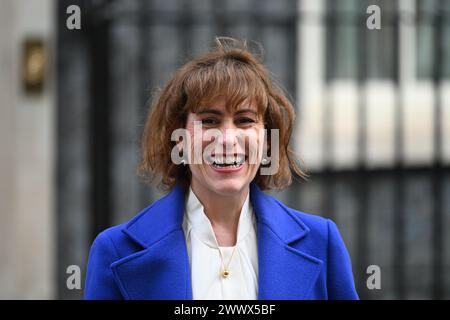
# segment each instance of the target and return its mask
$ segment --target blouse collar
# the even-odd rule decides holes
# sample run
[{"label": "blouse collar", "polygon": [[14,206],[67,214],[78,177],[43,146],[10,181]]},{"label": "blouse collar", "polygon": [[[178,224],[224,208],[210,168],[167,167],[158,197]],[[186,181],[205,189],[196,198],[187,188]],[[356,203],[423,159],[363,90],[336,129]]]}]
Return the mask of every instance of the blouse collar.
[{"label": "blouse collar", "polygon": [[[219,247],[210,221],[204,212],[204,207],[193,191],[191,187],[189,187],[186,206],[186,218],[188,223],[197,237],[204,243],[210,247],[215,248]],[[241,210],[238,224],[237,237],[237,244],[244,239],[254,225],[254,216],[252,207],[249,198],[249,192]]]}]

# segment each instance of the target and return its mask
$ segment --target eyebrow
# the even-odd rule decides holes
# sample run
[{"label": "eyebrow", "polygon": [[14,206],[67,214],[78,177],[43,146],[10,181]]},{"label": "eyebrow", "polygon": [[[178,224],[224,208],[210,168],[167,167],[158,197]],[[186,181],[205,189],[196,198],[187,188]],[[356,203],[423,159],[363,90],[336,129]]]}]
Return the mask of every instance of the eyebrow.
[{"label": "eyebrow", "polygon": [[[215,109],[207,109],[200,111],[196,114],[201,114],[210,113],[219,115],[223,115],[223,112],[220,111]],[[235,114],[239,114],[249,112],[255,115],[257,115],[257,113],[255,110],[247,108],[248,109],[242,109],[238,110]]]}]

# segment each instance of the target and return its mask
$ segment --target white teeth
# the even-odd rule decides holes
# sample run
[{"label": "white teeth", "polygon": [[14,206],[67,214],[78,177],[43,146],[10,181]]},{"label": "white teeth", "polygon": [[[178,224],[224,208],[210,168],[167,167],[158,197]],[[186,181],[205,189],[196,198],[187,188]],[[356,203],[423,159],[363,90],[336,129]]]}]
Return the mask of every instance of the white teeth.
[{"label": "white teeth", "polygon": [[213,161],[217,163],[222,164],[224,163],[224,159],[223,155],[218,155],[214,157],[213,160]]},{"label": "white teeth", "polygon": [[245,155],[230,156],[224,157],[222,156],[224,155],[218,155],[214,157],[208,157],[208,162],[214,165],[219,165],[223,166],[226,165],[235,166],[239,166],[243,164],[245,160]]},{"label": "white teeth", "polygon": [[235,157],[233,156],[227,156],[226,159],[226,164],[233,164],[235,161]]},{"label": "white teeth", "polygon": [[220,165],[215,163],[215,161],[212,165],[212,166],[220,168],[227,167],[239,167],[243,165],[241,164],[236,164],[238,163],[230,164],[222,164]]},{"label": "white teeth", "polygon": [[235,162],[237,162],[239,164],[244,162],[245,160],[245,155],[239,155],[235,158]]}]

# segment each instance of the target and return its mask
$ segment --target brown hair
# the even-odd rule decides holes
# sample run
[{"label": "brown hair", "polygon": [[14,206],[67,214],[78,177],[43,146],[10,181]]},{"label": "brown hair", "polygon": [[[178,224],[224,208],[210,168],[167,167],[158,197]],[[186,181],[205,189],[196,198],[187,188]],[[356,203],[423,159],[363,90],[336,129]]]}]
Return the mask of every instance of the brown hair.
[{"label": "brown hair", "polygon": [[145,178],[154,177],[158,173],[161,177],[159,188],[164,191],[169,191],[179,182],[186,188],[190,183],[190,171],[188,166],[174,164],[171,160],[171,151],[175,145],[175,141],[171,141],[171,135],[174,130],[180,128],[185,128],[188,113],[200,111],[204,103],[210,102],[219,97],[225,97],[227,111],[233,110],[243,102],[249,99],[256,102],[259,115],[262,116],[266,129],[279,129],[279,169],[275,175],[260,175],[259,170],[254,180],[262,190],[276,189],[281,190],[292,184],[292,172],[303,178],[307,176],[295,161],[299,160],[289,145],[295,116],[294,108],[281,87],[272,80],[257,54],[250,52],[247,42],[223,37],[216,39],[216,46],[204,54],[191,60],[179,68],[160,93],[153,101],[143,132],[141,144],[143,158],[138,170],[139,174]]}]

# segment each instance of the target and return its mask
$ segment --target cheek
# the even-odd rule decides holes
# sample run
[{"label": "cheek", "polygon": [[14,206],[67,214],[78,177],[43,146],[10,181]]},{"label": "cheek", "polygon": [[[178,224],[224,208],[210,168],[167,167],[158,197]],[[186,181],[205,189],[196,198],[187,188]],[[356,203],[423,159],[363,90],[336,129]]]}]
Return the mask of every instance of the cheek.
[{"label": "cheek", "polygon": [[250,164],[254,164],[258,162],[257,159],[261,158],[264,139],[264,129],[254,128],[256,129],[247,130],[245,133],[245,144],[246,151],[249,156],[253,160]]},{"label": "cheek", "polygon": [[201,129],[197,128],[196,131],[193,126],[188,126],[186,129],[188,132],[190,136],[192,143],[197,142],[202,144],[207,143],[212,141],[203,141],[207,139],[205,139],[205,129]]},{"label": "cheek", "polygon": [[262,126],[256,126],[245,131],[245,134],[251,139],[258,141],[264,138],[264,127]]},{"label": "cheek", "polygon": [[253,130],[252,130],[247,133],[246,136],[249,142],[255,142],[259,144],[261,142],[260,139],[264,137],[260,137],[260,130],[255,130],[257,129]]},{"label": "cheek", "polygon": [[195,145],[202,145],[204,144],[203,139],[204,133],[203,135],[203,130],[195,130],[193,129],[195,128],[190,126],[186,128],[190,136],[191,148],[192,151]]}]

